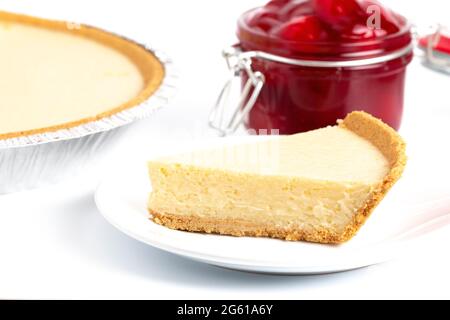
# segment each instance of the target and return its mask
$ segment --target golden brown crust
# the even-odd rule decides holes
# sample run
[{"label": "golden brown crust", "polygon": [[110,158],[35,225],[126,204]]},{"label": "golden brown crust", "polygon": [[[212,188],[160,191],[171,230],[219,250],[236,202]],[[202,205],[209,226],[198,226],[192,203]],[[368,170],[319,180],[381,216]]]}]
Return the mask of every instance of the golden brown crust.
[{"label": "golden brown crust", "polygon": [[79,120],[48,127],[24,131],[0,134],[0,139],[6,139],[25,136],[71,128],[80,125],[105,118],[127,109],[131,108],[140,104],[149,98],[161,84],[165,73],[162,63],[149,51],[142,46],[134,42],[125,39],[121,37],[97,28],[85,25],[77,25],[73,28],[69,28],[71,24],[67,22],[50,20],[29,16],[0,11],[0,22],[9,23],[20,23],[61,32],[65,32],[79,36],[88,38],[118,50],[136,64],[144,80],[144,88],[139,95],[127,102],[112,109],[92,117],[87,117]]},{"label": "golden brown crust", "polygon": [[385,156],[388,160],[391,168],[383,180],[370,195],[364,207],[360,208],[349,225],[340,234],[326,229],[318,229],[307,231],[295,227],[287,228],[281,228],[267,224],[234,219],[214,219],[191,216],[181,216],[172,214],[168,212],[155,212],[150,210],[155,222],[173,229],[199,232],[214,233],[237,236],[269,237],[295,241],[303,240],[313,242],[328,244],[337,244],[345,242],[352,238],[367,219],[373,210],[384,197],[389,190],[400,177],[406,164],[405,144],[397,132],[379,120],[364,112],[352,112],[343,120],[339,122],[339,126],[348,129],[374,144]]},{"label": "golden brown crust", "polygon": [[311,232],[298,228],[278,228],[272,225],[262,223],[252,222],[241,219],[219,219],[203,218],[195,216],[182,216],[164,213],[159,213],[149,209],[153,222],[172,229],[193,232],[209,233],[235,236],[240,237],[246,236],[255,237],[268,237],[291,241],[304,241],[320,243],[337,244],[341,242],[338,234],[332,233],[328,230],[324,229]]},{"label": "golden brown crust", "polygon": [[353,219],[353,223],[348,226],[340,238],[340,242],[344,242],[351,239],[365,222],[370,215],[391,188],[398,180],[401,176],[407,161],[406,152],[406,144],[396,131],[378,119],[364,112],[357,111],[348,114],[344,120],[339,122],[339,126],[350,130],[360,136],[369,141],[379,149],[388,160],[390,164],[390,170],[377,188],[373,191],[365,205],[356,214]]}]

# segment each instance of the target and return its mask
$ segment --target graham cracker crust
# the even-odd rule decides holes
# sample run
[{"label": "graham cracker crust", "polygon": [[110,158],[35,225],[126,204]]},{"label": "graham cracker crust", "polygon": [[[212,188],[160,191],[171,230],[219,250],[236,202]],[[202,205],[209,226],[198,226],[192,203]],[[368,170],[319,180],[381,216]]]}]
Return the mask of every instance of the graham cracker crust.
[{"label": "graham cracker crust", "polygon": [[352,223],[348,225],[346,229],[340,238],[341,242],[346,242],[352,238],[366,221],[376,207],[386,195],[387,193],[400,178],[403,172],[407,162],[406,149],[406,144],[397,132],[379,119],[367,113],[360,111],[349,113],[343,121],[338,121],[339,126],[348,129],[369,141],[378,148],[387,159],[391,167],[381,183],[371,194],[364,207],[360,208],[354,217]]},{"label": "graham cracker crust", "polygon": [[308,232],[302,229],[290,228],[278,228],[268,224],[247,221],[242,219],[217,219],[205,218],[194,216],[182,216],[163,213],[165,214],[158,213],[152,210],[148,210],[152,216],[152,220],[156,223],[174,230],[179,230],[212,234],[229,235],[239,237],[265,237],[274,238],[291,241],[304,241],[320,243],[324,239],[328,239],[328,243],[339,243],[339,235],[331,233],[325,229],[313,232]]},{"label": "graham cracker crust", "polygon": [[390,189],[401,176],[407,161],[405,151],[406,145],[396,131],[378,119],[364,112],[351,112],[344,120],[339,120],[338,125],[351,131],[369,141],[379,149],[388,160],[391,168],[382,181],[370,195],[365,205],[356,212],[351,223],[340,234],[326,229],[317,229],[310,231],[293,228],[282,228],[262,223],[248,221],[241,219],[219,219],[203,218],[196,216],[182,216],[164,212],[155,212],[149,208],[153,221],[161,225],[174,229],[196,232],[211,233],[236,236],[269,237],[292,241],[304,241],[328,244],[339,244],[350,240],[357,232]]}]

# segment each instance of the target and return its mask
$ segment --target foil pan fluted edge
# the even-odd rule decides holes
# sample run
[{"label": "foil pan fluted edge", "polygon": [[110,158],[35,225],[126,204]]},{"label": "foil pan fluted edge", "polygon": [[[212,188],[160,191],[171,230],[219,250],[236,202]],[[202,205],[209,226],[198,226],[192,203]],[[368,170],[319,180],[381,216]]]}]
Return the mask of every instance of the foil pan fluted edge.
[{"label": "foil pan fluted edge", "polygon": [[66,179],[79,176],[92,177],[93,174],[100,173],[97,169],[102,160],[110,154],[120,137],[125,131],[126,126],[115,129],[88,135],[79,138],[69,139],[18,148],[0,149],[0,194],[4,194],[41,187],[57,183]]}]

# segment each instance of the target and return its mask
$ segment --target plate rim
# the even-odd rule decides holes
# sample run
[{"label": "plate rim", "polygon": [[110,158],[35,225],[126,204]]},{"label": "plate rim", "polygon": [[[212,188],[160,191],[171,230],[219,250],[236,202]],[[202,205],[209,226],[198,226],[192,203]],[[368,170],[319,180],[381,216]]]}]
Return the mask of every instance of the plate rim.
[{"label": "plate rim", "polygon": [[[124,226],[114,218],[116,214],[108,214],[108,210],[103,203],[104,193],[108,191],[108,188],[115,188],[114,180],[122,181],[115,176],[115,178],[107,178],[100,182],[96,189],[94,196],[94,200],[99,212],[110,224],[123,233],[132,238],[155,248],[167,252],[186,258],[209,264],[242,271],[257,272],[280,274],[318,274],[339,272],[361,268],[385,262],[394,259],[405,245],[407,241],[383,242],[369,245],[367,246],[373,250],[366,250],[356,249],[360,252],[365,253],[363,258],[355,259],[342,259],[330,258],[331,263],[316,264],[308,266],[295,264],[293,260],[291,263],[282,262],[277,264],[273,261],[264,261],[214,255],[196,250],[191,250],[174,246],[163,241],[158,241],[152,233],[148,238]],[[122,179],[128,179],[137,178],[137,170],[129,170],[127,175],[122,175]],[[158,225],[151,220],[149,216],[146,220],[158,227],[165,228],[162,226]],[[181,232],[183,231],[167,229],[171,232]],[[198,233],[200,237],[206,234]],[[251,238],[255,241],[259,238]],[[368,251],[372,252],[372,254],[367,254]],[[276,241],[282,241],[275,239],[270,239]],[[385,252],[382,251],[389,247]],[[191,235],[197,233],[188,233]]]}]

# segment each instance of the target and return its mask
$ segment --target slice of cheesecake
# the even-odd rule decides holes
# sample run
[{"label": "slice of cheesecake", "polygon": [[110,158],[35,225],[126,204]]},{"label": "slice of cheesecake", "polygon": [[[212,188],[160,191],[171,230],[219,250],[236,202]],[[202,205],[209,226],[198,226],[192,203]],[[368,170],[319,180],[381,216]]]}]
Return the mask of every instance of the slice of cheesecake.
[{"label": "slice of cheesecake", "polygon": [[352,238],[376,206],[402,174],[406,161],[404,142],[394,130],[365,112],[353,112],[337,125],[291,136],[271,137],[264,141],[190,153],[151,161],[148,166],[153,189],[147,206],[155,222],[173,229],[240,236],[258,236],[326,243],[342,243]]}]

